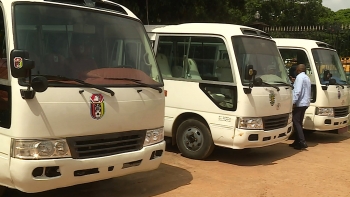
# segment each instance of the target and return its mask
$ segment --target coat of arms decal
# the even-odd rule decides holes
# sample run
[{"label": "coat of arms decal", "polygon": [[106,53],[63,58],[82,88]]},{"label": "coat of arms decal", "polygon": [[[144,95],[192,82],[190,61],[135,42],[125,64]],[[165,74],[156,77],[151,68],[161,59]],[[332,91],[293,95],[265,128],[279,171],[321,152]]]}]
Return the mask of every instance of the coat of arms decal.
[{"label": "coat of arms decal", "polygon": [[90,114],[92,118],[98,120],[102,118],[105,113],[104,99],[102,95],[100,94],[93,94],[90,98]]},{"label": "coat of arms decal", "polygon": [[270,104],[272,107],[275,103],[275,93],[272,91],[270,91],[269,98]]}]

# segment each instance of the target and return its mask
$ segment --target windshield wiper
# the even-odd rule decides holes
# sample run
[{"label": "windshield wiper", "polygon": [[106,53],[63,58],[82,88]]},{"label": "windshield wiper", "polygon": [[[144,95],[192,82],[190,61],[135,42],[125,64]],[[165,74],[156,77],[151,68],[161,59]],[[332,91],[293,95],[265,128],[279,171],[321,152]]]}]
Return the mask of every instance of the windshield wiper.
[{"label": "windshield wiper", "polygon": [[341,86],[342,88],[343,90],[344,88],[344,86],[342,84],[336,83],[335,85]]},{"label": "windshield wiper", "polygon": [[[344,86],[343,85],[338,83],[336,80],[337,79],[332,78],[330,79],[329,80],[327,85],[337,85],[338,88],[339,86],[343,88],[341,89],[344,89]],[[342,81],[341,79],[340,81]]]},{"label": "windshield wiper", "polygon": [[289,87],[294,88],[294,86],[290,84],[280,81],[274,81],[271,83],[278,83],[289,86]]},{"label": "windshield wiper", "polygon": [[144,83],[140,82],[140,80],[129,78],[105,78],[103,79],[112,80],[122,80],[131,81],[144,87],[148,87],[153,89],[158,90],[159,93],[162,93],[162,89],[158,87],[155,87],[151,85]]},{"label": "windshield wiper", "polygon": [[73,81],[81,84],[82,85],[100,90],[111,94],[111,96],[113,96],[115,95],[114,91],[111,90],[107,88],[100,86],[88,83],[87,83],[82,80],[71,78],[61,76],[47,75],[31,75],[34,76],[41,76],[47,78],[48,80],[63,81]]},{"label": "windshield wiper", "polygon": [[349,85],[347,82],[348,81],[343,80],[339,80],[339,81],[344,83],[346,84],[342,84],[336,83],[336,85],[338,85],[342,87],[342,89],[344,89],[344,85],[350,86]]},{"label": "windshield wiper", "polygon": [[262,81],[262,84],[267,85],[274,88],[278,91],[280,91],[280,88],[277,86],[270,84],[266,82]]}]

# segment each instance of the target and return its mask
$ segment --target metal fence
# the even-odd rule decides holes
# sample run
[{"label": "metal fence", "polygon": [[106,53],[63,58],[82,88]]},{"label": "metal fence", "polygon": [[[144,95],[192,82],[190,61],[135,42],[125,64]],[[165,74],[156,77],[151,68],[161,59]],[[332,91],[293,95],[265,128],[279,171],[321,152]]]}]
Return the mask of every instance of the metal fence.
[{"label": "metal fence", "polygon": [[264,27],[263,30],[268,33],[273,37],[278,38],[298,38],[311,39],[325,42],[333,46],[341,57],[350,57],[350,24],[331,24],[333,25],[313,26],[292,26],[270,27]]}]

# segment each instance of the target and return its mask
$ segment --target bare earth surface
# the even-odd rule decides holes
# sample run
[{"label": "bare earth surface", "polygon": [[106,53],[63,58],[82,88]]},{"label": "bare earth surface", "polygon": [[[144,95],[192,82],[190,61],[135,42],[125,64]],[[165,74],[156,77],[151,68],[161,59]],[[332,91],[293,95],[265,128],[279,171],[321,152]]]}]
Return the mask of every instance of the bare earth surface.
[{"label": "bare earth surface", "polygon": [[220,148],[216,148],[211,157],[204,161],[191,160],[181,156],[176,147],[168,146],[163,161],[159,169],[149,172],[136,174],[103,181],[70,187],[37,194],[27,194],[14,190],[9,190],[5,192],[5,197],[59,197],[63,196],[104,197],[126,197],[133,196],[146,197],[150,196],[169,197],[219,197],[223,196],[236,197],[285,197],[294,196],[323,197],[350,196],[350,133],[340,135],[321,133],[315,133],[307,136],[307,140],[309,147],[307,151],[299,151],[287,146],[291,141],[267,147],[244,151]]}]

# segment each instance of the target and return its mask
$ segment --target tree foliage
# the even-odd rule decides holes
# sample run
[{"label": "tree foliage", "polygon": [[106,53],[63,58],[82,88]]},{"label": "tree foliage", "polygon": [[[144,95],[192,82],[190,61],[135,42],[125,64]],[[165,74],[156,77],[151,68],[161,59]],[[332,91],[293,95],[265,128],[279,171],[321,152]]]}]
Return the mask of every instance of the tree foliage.
[{"label": "tree foliage", "polygon": [[315,39],[335,45],[340,53],[350,56],[350,51],[347,49],[350,44],[350,31],[340,31],[341,24],[350,25],[350,9],[345,9],[334,12],[329,8],[322,6],[322,0],[165,0],[111,0],[127,7],[139,17],[144,24],[176,24],[194,22],[206,22],[227,23],[243,25],[250,25],[258,19],[254,19],[254,14],[258,11],[260,15],[259,21],[271,26],[322,26],[326,27],[326,31],[310,32],[299,32],[295,33],[287,32],[271,32],[272,37],[290,37]]},{"label": "tree foliage", "polygon": [[[258,10],[261,16],[260,21],[272,26],[314,25],[320,25],[330,23],[336,20],[342,23],[350,23],[350,9],[341,10],[337,12],[333,12],[329,8],[322,6],[322,0],[170,0],[166,1],[162,0],[139,0],[135,1],[125,0],[112,0],[115,2],[122,4],[130,9],[146,24],[175,24],[191,22],[215,22],[239,24],[248,25],[255,20],[254,15]],[[147,7],[148,9],[148,21],[147,18]]]}]

